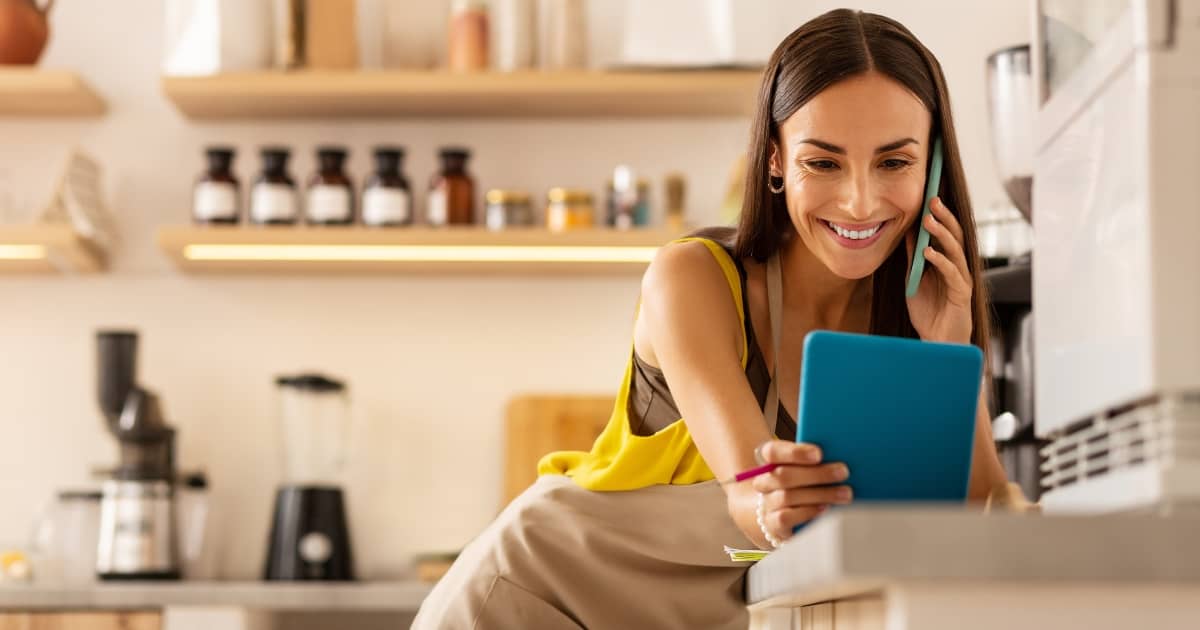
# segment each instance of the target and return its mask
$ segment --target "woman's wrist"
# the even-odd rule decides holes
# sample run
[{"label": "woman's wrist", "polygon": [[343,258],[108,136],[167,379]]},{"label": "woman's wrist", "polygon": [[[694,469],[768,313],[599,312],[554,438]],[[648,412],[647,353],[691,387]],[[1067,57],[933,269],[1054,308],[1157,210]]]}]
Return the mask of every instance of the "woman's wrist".
[{"label": "woman's wrist", "polygon": [[734,487],[727,496],[727,504],[729,513],[734,522],[746,537],[759,549],[769,550],[773,548],[771,544],[758,524],[758,493],[747,487]]}]

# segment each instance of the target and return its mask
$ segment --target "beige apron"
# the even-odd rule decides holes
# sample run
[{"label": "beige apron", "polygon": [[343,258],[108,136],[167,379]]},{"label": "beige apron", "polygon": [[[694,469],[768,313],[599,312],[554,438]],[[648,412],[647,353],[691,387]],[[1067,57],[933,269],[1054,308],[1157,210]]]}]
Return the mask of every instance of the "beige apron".
[{"label": "beige apron", "polygon": [[[722,546],[753,547],[728,515],[725,493],[716,480],[690,485],[658,485],[630,491],[600,492],[584,489],[565,476],[544,475],[516,499],[465,550],[423,603],[412,628],[422,630],[485,630],[650,629],[695,628],[743,630],[749,625],[743,593],[746,565],[730,562]],[[775,256],[768,263],[768,299],[774,357],[778,357],[782,296],[779,263]],[[773,435],[777,417],[778,397],[773,378],[763,414]]]}]

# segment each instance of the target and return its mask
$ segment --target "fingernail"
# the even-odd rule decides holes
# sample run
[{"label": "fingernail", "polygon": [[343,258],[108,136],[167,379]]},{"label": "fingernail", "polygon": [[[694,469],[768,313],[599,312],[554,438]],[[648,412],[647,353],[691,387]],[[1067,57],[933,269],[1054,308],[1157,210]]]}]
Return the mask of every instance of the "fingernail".
[{"label": "fingernail", "polygon": [[849,501],[852,497],[852,493],[851,489],[847,487],[842,487],[844,488],[839,488],[836,492],[836,496],[838,500],[845,501]]},{"label": "fingernail", "polygon": [[843,480],[848,478],[849,474],[848,469],[844,464],[840,464],[837,468],[836,475],[839,479]]},{"label": "fingernail", "polygon": [[816,463],[820,461],[820,453],[818,449],[814,447],[807,447],[801,454],[802,461],[812,463]]},{"label": "fingernail", "polygon": [[926,223],[930,226],[934,226],[938,223],[937,222],[936,218],[931,214],[926,219]]}]

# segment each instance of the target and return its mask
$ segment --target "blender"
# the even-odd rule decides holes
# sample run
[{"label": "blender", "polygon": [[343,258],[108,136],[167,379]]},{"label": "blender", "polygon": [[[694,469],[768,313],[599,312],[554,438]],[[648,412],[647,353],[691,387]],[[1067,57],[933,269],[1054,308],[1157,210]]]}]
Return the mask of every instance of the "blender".
[{"label": "blender", "polygon": [[308,580],[347,581],[355,579],[352,552],[341,480],[345,458],[345,446],[349,425],[349,404],[345,384],[319,374],[302,374],[276,378],[278,410],[284,453],[284,479],[277,491],[264,575],[264,580]]}]

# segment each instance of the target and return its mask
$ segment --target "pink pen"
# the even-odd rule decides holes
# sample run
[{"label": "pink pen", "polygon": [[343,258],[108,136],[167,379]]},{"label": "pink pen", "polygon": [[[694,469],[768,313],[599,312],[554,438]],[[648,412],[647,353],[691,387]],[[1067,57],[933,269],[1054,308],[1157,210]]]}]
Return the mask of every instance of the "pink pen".
[{"label": "pink pen", "polygon": [[770,472],[779,466],[776,464],[772,463],[763,465],[737,473],[737,474],[720,482],[723,485],[740,482]]}]

